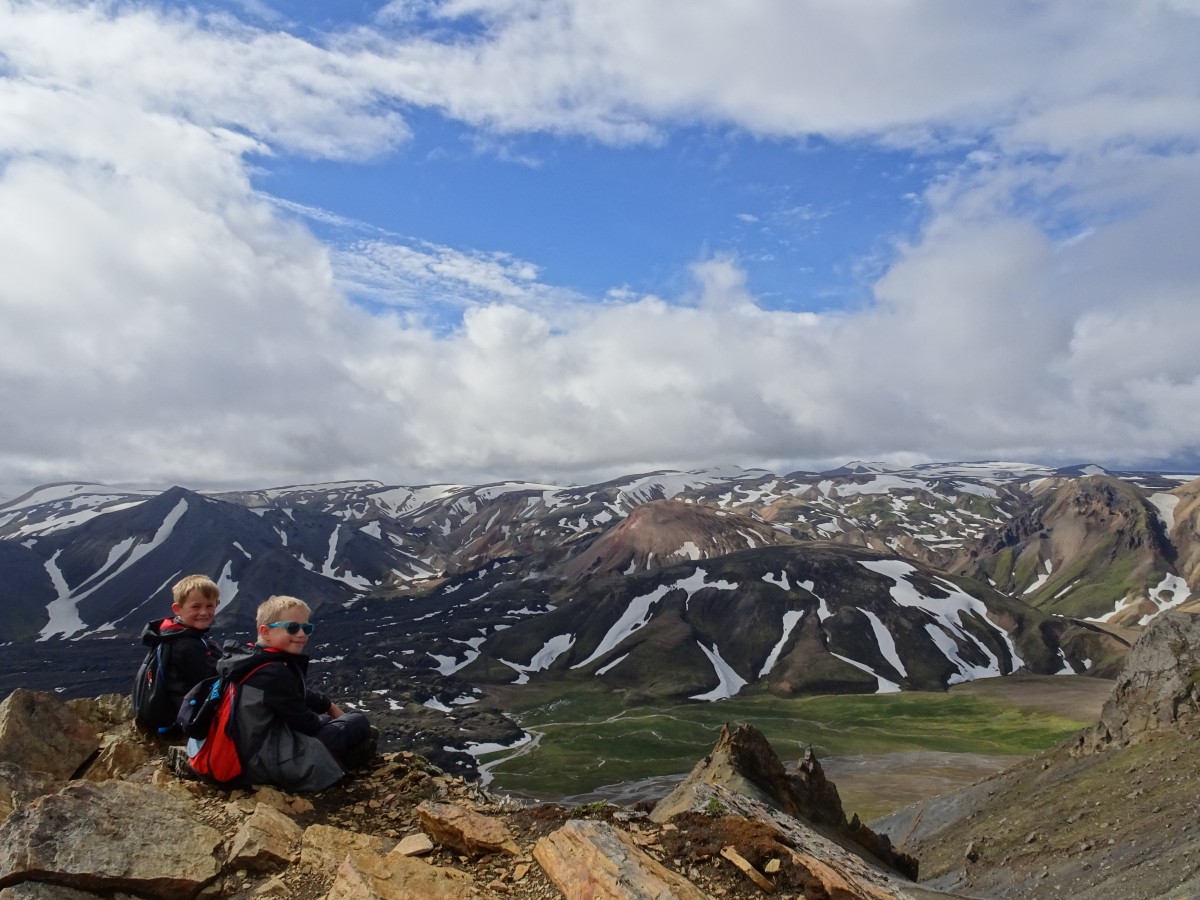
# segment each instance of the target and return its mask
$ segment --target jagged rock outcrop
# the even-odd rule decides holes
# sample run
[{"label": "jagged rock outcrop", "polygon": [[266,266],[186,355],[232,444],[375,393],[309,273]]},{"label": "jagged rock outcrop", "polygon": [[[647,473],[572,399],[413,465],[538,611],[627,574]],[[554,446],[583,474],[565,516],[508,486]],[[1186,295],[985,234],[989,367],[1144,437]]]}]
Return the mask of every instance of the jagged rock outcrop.
[{"label": "jagged rock outcrop", "polygon": [[1200,709],[1200,617],[1189,613],[1167,611],[1155,617],[1132,647],[1110,698],[1105,704],[1098,724],[1084,732],[1078,740],[1077,751],[1084,753],[1136,742],[1157,730],[1187,725]]},{"label": "jagged rock outcrop", "polygon": [[847,820],[835,785],[826,778],[819,762],[810,748],[792,773],[787,772],[764,735],[752,726],[744,725],[732,731],[725,725],[714,748],[671,793],[657,804],[651,814],[652,821],[664,822],[684,811],[704,811],[714,799],[710,789],[719,786],[731,793],[751,798],[810,824],[835,839],[855,844],[885,865],[908,877],[916,878],[918,869],[917,859],[894,852],[886,835],[878,835],[855,818]]}]

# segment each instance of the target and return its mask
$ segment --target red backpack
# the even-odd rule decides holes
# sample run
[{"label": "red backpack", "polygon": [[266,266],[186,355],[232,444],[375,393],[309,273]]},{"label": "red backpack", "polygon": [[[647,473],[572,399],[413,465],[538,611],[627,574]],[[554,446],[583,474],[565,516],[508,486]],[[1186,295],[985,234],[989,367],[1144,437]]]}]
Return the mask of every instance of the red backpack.
[{"label": "red backpack", "polygon": [[236,713],[239,688],[257,671],[271,662],[265,662],[253,668],[236,680],[226,679],[217,680],[205,693],[203,704],[210,707],[215,701],[216,707],[211,717],[205,739],[198,751],[189,758],[189,764],[195,773],[203,779],[219,786],[235,786],[243,774],[243,764],[236,747]]}]

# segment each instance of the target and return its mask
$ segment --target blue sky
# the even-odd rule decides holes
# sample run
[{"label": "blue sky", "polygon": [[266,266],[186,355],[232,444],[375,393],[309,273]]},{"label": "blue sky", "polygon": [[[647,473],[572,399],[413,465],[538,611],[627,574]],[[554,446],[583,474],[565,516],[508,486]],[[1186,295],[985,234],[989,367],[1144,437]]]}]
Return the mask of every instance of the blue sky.
[{"label": "blue sky", "polygon": [[895,238],[913,234],[920,221],[919,194],[944,157],[883,150],[866,144],[836,146],[822,140],[759,138],[727,129],[682,128],[654,146],[608,147],[578,138],[521,137],[480,148],[466,129],[434,116],[419,116],[413,140],[391,159],[367,163],[295,160],[269,166],[254,182],[264,191],[402,236],[456,247],[493,248],[536,263],[543,279],[596,298],[617,287],[641,293],[675,293],[685,288],[687,269],[694,260],[715,255],[737,256],[761,300],[774,308],[818,310],[861,304],[868,296],[869,282],[891,255]]},{"label": "blue sky", "polygon": [[360,477],[407,484],[511,478],[581,481],[648,469],[733,464],[791,470],[868,459],[897,464],[979,458],[1165,468],[1200,464],[1200,246],[1200,6],[1193,0],[1104,0],[1090,4],[738,0],[395,0],[389,3],[185,3],[0,0],[0,409],[0,499],[53,480],[250,487]]}]

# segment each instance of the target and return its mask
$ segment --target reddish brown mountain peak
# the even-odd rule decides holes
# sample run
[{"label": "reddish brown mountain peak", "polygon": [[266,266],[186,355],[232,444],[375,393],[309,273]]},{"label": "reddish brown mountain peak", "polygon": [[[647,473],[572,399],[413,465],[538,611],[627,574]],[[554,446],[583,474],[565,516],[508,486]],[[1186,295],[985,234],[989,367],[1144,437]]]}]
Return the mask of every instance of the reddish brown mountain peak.
[{"label": "reddish brown mountain peak", "polygon": [[612,571],[627,573],[723,555],[741,550],[794,542],[793,538],[758,520],[707,505],[669,500],[660,500],[643,504],[631,512],[626,520],[602,536],[566,564],[563,572],[571,579]]}]

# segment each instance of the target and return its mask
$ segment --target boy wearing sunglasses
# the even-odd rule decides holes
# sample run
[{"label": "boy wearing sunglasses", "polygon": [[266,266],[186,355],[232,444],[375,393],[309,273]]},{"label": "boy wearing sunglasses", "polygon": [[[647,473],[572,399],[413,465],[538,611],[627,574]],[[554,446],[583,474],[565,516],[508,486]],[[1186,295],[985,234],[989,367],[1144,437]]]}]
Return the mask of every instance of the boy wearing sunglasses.
[{"label": "boy wearing sunglasses", "polygon": [[306,677],[309,657],[304,653],[313,630],[308,604],[290,596],[273,596],[259,606],[256,616],[257,643],[250,645],[227,644],[224,657],[217,664],[218,674],[240,683],[235,716],[235,741],[247,780],[257,784],[269,783],[290,791],[317,791],[329,786],[343,777],[346,769],[367,763],[375,754],[375,739],[367,717],[360,713],[344,713],[328,696],[306,688]]}]

